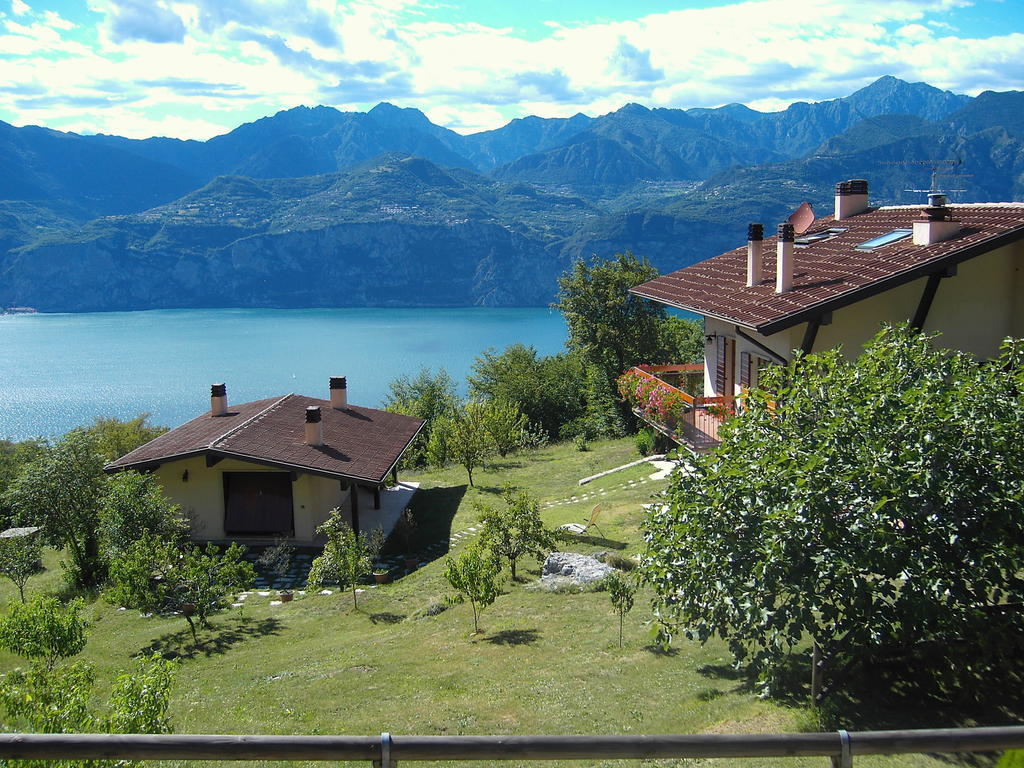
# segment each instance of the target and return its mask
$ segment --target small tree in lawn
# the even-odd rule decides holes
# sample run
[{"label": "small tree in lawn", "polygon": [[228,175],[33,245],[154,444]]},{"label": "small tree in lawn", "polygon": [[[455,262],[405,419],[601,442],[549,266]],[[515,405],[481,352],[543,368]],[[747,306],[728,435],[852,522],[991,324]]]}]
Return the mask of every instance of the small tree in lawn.
[{"label": "small tree in lawn", "polygon": [[341,512],[338,508],[331,510],[329,518],[318,528],[318,532],[328,538],[322,555],[314,559],[310,569],[308,583],[309,589],[320,589],[326,581],[337,583],[341,589],[351,589],[353,601],[353,607],[357,607],[357,584],[372,572],[372,558],[381,547],[373,538],[362,533],[357,535],[347,521],[343,519]]},{"label": "small tree in lawn", "polygon": [[467,598],[471,603],[474,625],[474,634],[479,633],[478,618],[478,611],[494,602],[498,594],[497,577],[499,569],[495,556],[477,543],[467,548],[457,559],[447,558],[444,577],[458,594],[453,600],[460,601]]},{"label": "small tree in lawn", "polygon": [[503,492],[505,509],[496,509],[482,505],[478,506],[482,527],[481,542],[497,556],[508,558],[512,580],[516,581],[516,568],[518,559],[527,555],[533,555],[541,559],[554,547],[556,539],[554,532],[546,528],[541,520],[539,502],[526,491],[506,485]]},{"label": "small tree in lawn", "polygon": [[151,612],[180,612],[187,621],[194,643],[198,643],[195,619],[204,627],[209,627],[208,615],[225,606],[224,597],[227,593],[250,587],[256,578],[254,567],[242,558],[245,548],[235,543],[222,553],[212,542],[203,549],[191,545],[183,549],[150,533],[145,533],[123,558],[111,564],[111,580],[113,585],[107,596],[113,602]]},{"label": "small tree in lawn", "polygon": [[636,586],[632,579],[616,569],[605,578],[605,586],[608,591],[611,602],[618,614],[619,620],[619,647],[623,647],[623,625],[624,615],[633,608]]},{"label": "small tree in lawn", "polygon": [[13,604],[8,615],[0,619],[0,647],[17,655],[40,662],[48,669],[52,669],[58,660],[76,655],[85,647],[85,622],[80,615],[84,603],[80,598],[65,604],[54,596],[38,596],[26,603]]},{"label": "small tree in lawn", "polygon": [[492,442],[486,428],[486,405],[478,401],[469,401],[455,412],[446,425],[449,456],[463,466],[467,472],[470,486],[473,487],[473,472],[492,451]]},{"label": "small tree in lawn", "polygon": [[25,602],[24,588],[30,576],[38,570],[41,553],[41,544],[35,533],[30,533],[25,535],[5,537],[0,537],[0,575],[7,577],[18,587],[21,603]]},{"label": "small tree in lawn", "polygon": [[528,425],[527,419],[518,406],[508,400],[502,399],[489,400],[485,405],[483,416],[483,426],[495,450],[502,457],[522,447]]},{"label": "small tree in lawn", "polygon": [[[0,647],[32,660],[29,670],[13,669],[0,677],[0,706],[7,718],[24,724],[31,733],[168,733],[171,729],[167,714],[174,664],[155,655],[147,660],[141,660],[133,673],[120,675],[114,682],[105,714],[95,714],[90,710],[95,676],[92,666],[80,661],[58,666],[57,660],[77,655],[85,645],[84,622],[80,617],[81,599],[65,605],[53,597],[38,597],[26,604],[15,604],[9,616],[0,620]],[[34,768],[51,768],[56,765],[68,768],[112,768],[125,765],[124,761],[91,760],[87,761],[25,761],[18,764]]]}]

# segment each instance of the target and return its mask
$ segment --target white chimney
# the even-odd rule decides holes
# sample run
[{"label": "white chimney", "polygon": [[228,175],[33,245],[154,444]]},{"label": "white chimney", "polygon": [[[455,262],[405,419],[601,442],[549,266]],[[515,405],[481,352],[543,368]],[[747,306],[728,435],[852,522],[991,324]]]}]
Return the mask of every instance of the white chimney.
[{"label": "white chimney", "polygon": [[324,441],[323,438],[323,429],[321,411],[320,406],[308,406],[305,412],[305,444],[312,446],[322,446]]},{"label": "white chimney", "polygon": [[855,179],[837,183],[835,189],[835,211],[834,218],[838,221],[843,220],[864,212],[868,209],[868,182],[863,179]]},{"label": "white chimney", "polygon": [[763,259],[763,225],[759,223],[749,223],[748,228],[747,273],[747,288],[757,285],[762,281]]},{"label": "white chimney", "polygon": [[347,382],[346,377],[330,377],[329,383],[331,406],[332,408],[340,410],[347,408]]},{"label": "white chimney", "polygon": [[783,223],[778,225],[777,263],[776,268],[776,293],[783,293],[792,289],[793,274],[794,228],[791,223]]},{"label": "white chimney", "polygon": [[928,197],[929,206],[922,210],[920,218],[913,222],[913,234],[912,241],[914,245],[928,245],[948,239],[960,231],[960,223],[952,219],[952,209],[946,205],[946,196],[941,193],[930,193]]},{"label": "white chimney", "polygon": [[216,383],[211,386],[211,416],[223,416],[227,414],[226,383]]}]

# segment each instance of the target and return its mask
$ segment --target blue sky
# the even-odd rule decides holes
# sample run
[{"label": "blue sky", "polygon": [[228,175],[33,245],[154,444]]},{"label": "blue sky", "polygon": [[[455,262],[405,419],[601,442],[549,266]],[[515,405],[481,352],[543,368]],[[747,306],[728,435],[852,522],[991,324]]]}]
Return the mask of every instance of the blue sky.
[{"label": "blue sky", "polygon": [[886,74],[963,93],[1024,88],[1024,9],[1020,0],[675,0],[534,0],[462,2],[395,0],[0,0],[0,120],[88,133],[101,132],[140,137],[159,135],[204,139],[251,120],[297,105],[325,104],[345,110],[365,110],[381,100],[422,109],[434,122],[464,133],[493,128],[530,113],[546,117],[606,113],[629,102],[682,108],[740,102],[761,110],[778,110],[797,100],[813,101],[845,95]]}]

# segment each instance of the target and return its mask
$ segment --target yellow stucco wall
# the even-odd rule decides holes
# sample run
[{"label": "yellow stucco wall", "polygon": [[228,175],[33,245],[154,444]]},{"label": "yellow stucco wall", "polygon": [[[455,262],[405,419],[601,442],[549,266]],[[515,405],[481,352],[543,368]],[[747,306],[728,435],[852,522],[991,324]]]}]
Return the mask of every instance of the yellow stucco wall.
[{"label": "yellow stucco wall", "polygon": [[[189,520],[193,539],[199,541],[227,539],[224,530],[224,507],[223,472],[266,472],[282,471],[273,468],[233,459],[224,459],[212,467],[207,467],[203,456],[168,462],[160,466],[154,473],[168,497],[182,508]],[[295,535],[293,541],[299,544],[314,544],[315,529],[327,518],[328,511],[336,507],[347,508],[349,491],[343,492],[337,479],[305,474],[300,474],[292,484]],[[181,479],[187,469],[188,481]]]},{"label": "yellow stucco wall", "polygon": [[[981,359],[995,356],[1005,336],[1024,337],[1024,243],[1016,243],[977,257],[959,265],[955,276],[942,280],[923,328],[928,333],[942,333],[937,342],[940,346],[965,351]],[[916,311],[928,278],[922,278],[837,310],[833,314],[832,323],[819,328],[813,348],[815,352],[841,345],[845,355],[853,359],[861,353],[864,345],[879,331],[883,322],[893,323],[909,322]],[[789,359],[792,350],[800,346],[807,327],[806,323],[766,337],[749,330],[744,331],[784,358]],[[736,339],[735,363],[738,367],[742,352],[762,357],[766,354],[736,333],[735,325],[705,316],[705,336],[724,335]],[[713,339],[705,345],[705,394],[710,395],[739,394],[739,375],[731,393],[715,392],[716,345]]]}]

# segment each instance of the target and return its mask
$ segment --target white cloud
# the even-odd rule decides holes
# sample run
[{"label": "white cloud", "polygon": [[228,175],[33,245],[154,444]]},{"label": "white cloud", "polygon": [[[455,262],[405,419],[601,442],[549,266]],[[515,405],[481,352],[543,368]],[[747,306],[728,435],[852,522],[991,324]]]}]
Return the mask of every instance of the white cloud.
[{"label": "white cloud", "polygon": [[[886,73],[963,92],[1024,87],[1024,35],[1013,31],[983,39],[961,38],[946,11],[971,5],[964,0],[804,0],[797,9],[791,0],[747,0],[720,7],[669,11],[620,22],[566,24],[550,20],[539,39],[521,37],[514,29],[443,21],[444,9],[402,0],[88,0],[103,20],[99,41],[87,48],[71,24],[55,14],[29,15],[23,0],[12,0],[17,19],[0,19],[0,49],[11,55],[0,75],[22,91],[0,92],[0,119],[38,123],[57,113],[51,105],[65,98],[64,118],[84,128],[90,119],[104,130],[137,131],[158,125],[183,136],[206,135],[216,125],[227,131],[258,105],[272,111],[302,103],[364,108],[382,99],[419,107],[436,120],[463,131],[492,128],[520,115],[567,116],[579,111],[598,115],[633,100],[650,106],[712,106],[739,101],[761,109],[781,109],[794,100],[817,100],[846,94]],[[113,95],[121,99],[104,108],[80,106]],[[43,89],[49,100],[27,94],[26,88]]]},{"label": "white cloud", "polygon": [[11,0],[11,10],[16,15],[24,15],[30,12],[30,7],[22,0]]}]

